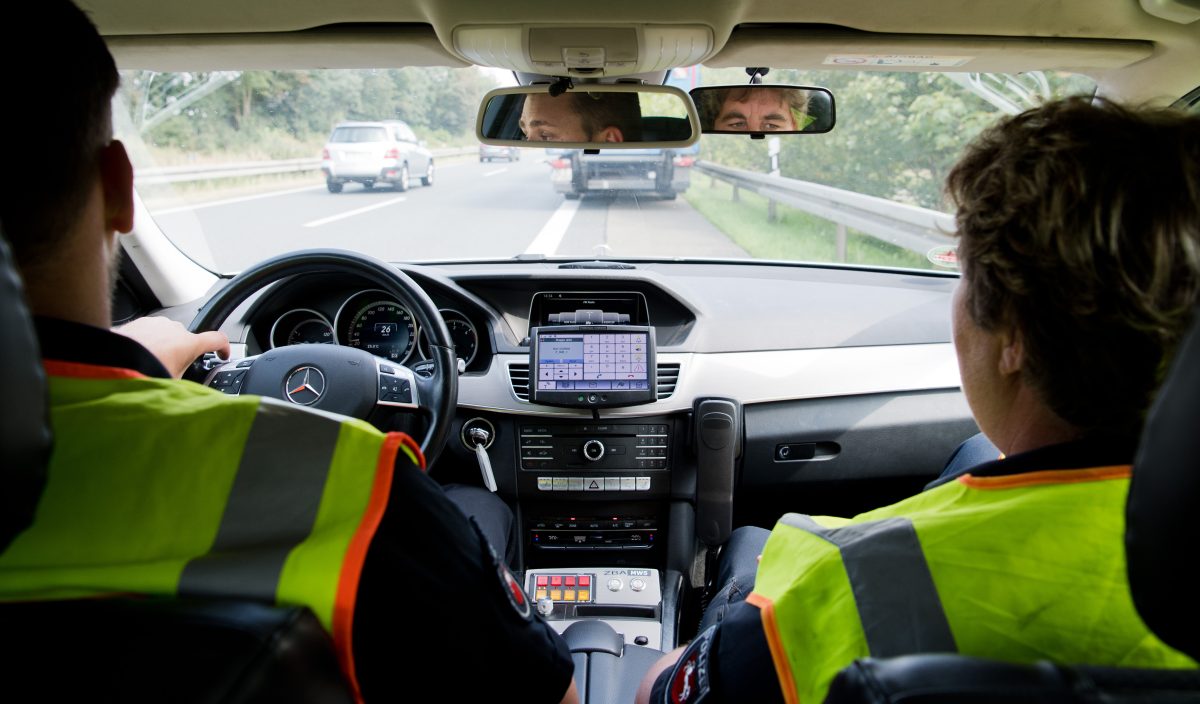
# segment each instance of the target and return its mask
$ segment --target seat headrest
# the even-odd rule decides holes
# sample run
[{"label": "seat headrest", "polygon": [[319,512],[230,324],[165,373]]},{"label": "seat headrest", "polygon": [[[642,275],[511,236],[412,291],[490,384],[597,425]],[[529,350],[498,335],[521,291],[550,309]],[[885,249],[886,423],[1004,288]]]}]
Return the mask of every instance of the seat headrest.
[{"label": "seat headrest", "polygon": [[0,232],[0,366],[0,387],[3,391],[3,421],[0,425],[0,455],[5,459],[0,466],[0,552],[5,549],[16,535],[29,525],[45,482],[45,474],[51,448],[51,435],[48,421],[46,387],[36,337],[25,301],[22,284],[6,240]]},{"label": "seat headrest", "polygon": [[1200,659],[1200,562],[1195,558],[1200,545],[1200,441],[1200,305],[1193,313],[1192,327],[1182,343],[1166,379],[1149,414],[1135,461],[1126,513],[1126,545],[1129,579],[1136,608],[1149,627],[1166,643],[1196,659]]}]

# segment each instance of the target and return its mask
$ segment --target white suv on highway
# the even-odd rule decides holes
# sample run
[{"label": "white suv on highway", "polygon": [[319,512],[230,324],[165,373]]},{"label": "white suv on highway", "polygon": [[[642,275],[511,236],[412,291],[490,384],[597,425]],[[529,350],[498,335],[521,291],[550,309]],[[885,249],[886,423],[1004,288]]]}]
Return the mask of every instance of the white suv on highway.
[{"label": "white suv on highway", "polygon": [[419,174],[423,185],[431,186],[434,179],[434,161],[431,153],[416,136],[407,124],[398,120],[374,122],[343,122],[336,125],[322,153],[322,167],[329,192],[340,193],[347,182],[359,182],[368,190],[378,183],[389,183],[398,191],[408,190],[412,174]]}]

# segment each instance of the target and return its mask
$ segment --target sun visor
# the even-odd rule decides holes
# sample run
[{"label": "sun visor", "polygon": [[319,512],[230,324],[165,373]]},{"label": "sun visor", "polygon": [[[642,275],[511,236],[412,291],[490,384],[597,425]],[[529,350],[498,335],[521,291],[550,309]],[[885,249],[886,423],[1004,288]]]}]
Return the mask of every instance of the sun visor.
[{"label": "sun visor", "polygon": [[452,33],[453,49],[467,60],[480,65],[546,75],[569,75],[579,77],[629,75],[663,70],[700,63],[715,50],[712,28],[700,25],[651,25],[647,24],[586,27],[564,27],[529,25],[459,26]]},{"label": "sun visor", "polygon": [[752,27],[735,29],[721,51],[706,61],[706,65],[716,67],[762,66],[816,70],[845,68],[854,70],[1010,73],[1039,70],[1085,71],[1121,68],[1150,57],[1154,51],[1153,42],[1132,40],[914,35],[879,35],[861,32],[835,32]]},{"label": "sun visor", "polygon": [[424,25],[404,25],[384,28],[341,27],[278,33],[165,35],[145,36],[106,36],[105,40],[121,69],[142,69],[166,72],[206,70],[304,69],[339,68],[343,69],[418,66],[439,66],[462,67],[468,64],[445,49],[430,26]]}]

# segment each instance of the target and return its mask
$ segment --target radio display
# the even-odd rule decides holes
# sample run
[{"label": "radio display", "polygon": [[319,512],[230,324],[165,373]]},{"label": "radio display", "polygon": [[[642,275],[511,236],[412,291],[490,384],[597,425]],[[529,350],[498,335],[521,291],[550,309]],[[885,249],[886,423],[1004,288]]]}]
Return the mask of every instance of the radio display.
[{"label": "radio display", "polygon": [[656,400],[656,389],[653,329],[645,326],[598,326],[552,326],[535,328],[531,341],[531,391],[534,402],[556,405],[595,407],[634,405]]}]

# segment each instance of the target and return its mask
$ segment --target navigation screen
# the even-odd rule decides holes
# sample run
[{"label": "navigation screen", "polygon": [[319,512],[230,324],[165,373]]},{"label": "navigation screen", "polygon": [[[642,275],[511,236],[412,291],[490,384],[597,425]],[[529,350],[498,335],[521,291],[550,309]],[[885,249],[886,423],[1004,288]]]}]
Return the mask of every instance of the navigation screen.
[{"label": "navigation screen", "polygon": [[568,328],[539,328],[536,334],[534,368],[537,377],[531,380],[536,400],[569,405],[617,405],[653,400],[654,390],[652,335],[647,327],[609,326],[606,332],[592,331],[583,326]]}]

